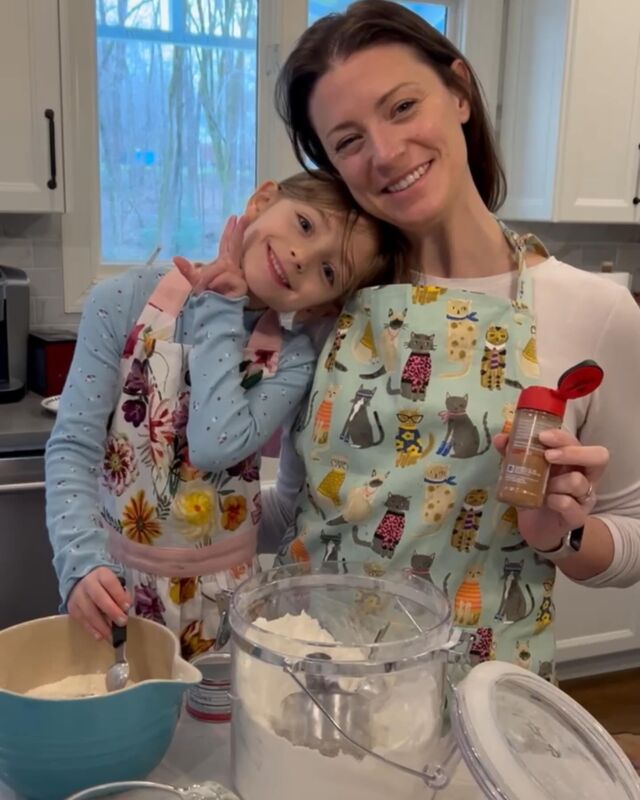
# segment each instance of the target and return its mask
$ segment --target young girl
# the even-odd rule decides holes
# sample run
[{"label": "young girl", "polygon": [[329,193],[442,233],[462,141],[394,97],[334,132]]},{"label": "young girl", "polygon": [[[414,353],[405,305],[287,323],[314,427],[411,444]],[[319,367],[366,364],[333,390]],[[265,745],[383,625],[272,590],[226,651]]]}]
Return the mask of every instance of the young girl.
[{"label": "young girl", "polygon": [[[98,639],[110,636],[110,623],[125,624],[128,610],[168,625],[180,639],[183,653],[188,659],[213,647],[218,623],[217,602],[222,592],[231,589],[256,566],[256,533],[260,515],[259,452],[275,430],[294,413],[312,378],[316,354],[309,338],[302,332],[282,329],[279,317],[333,303],[351,290],[373,279],[385,261],[387,229],[357,211],[349,197],[335,181],[302,172],[278,184],[265,182],[250,199],[243,218],[230,220],[221,239],[219,258],[200,273],[183,258],[173,270],[133,269],[96,286],[87,301],[79,331],[76,351],[47,450],[47,519],[64,608]],[[125,577],[130,594],[117,579]]]}]

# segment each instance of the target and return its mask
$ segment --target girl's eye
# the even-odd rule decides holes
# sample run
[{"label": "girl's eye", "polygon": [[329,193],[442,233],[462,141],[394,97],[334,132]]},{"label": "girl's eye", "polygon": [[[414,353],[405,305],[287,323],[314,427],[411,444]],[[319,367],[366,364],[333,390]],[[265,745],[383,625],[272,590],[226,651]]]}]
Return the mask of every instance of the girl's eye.
[{"label": "girl's eye", "polygon": [[394,115],[398,114],[402,114],[412,109],[415,105],[417,101],[411,100],[406,100],[401,102],[395,107],[393,111]]},{"label": "girl's eye", "polygon": [[300,226],[304,233],[309,233],[312,229],[312,224],[309,219],[308,219],[302,215],[298,214],[297,215],[298,222]]},{"label": "girl's eye", "polygon": [[322,266],[324,276],[331,286],[333,286],[335,282],[335,270],[331,264],[324,262]]}]

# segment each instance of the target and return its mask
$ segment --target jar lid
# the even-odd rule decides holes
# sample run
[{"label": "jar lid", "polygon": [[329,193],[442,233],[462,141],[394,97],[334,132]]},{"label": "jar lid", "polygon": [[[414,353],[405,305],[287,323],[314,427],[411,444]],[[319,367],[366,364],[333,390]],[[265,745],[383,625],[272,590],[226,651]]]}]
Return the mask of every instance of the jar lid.
[{"label": "jar lid", "polygon": [[588,712],[566,694],[538,676],[518,666],[496,661],[482,663],[473,669],[455,689],[452,707],[452,725],[463,759],[486,797],[508,800],[573,800],[577,797],[600,797],[609,800],[637,800],[640,796],[640,779],[626,756],[614,740]]},{"label": "jar lid", "polygon": [[597,389],[603,380],[604,373],[601,367],[595,362],[591,360],[585,360],[565,371],[559,378],[557,389],[539,386],[534,386],[523,389],[519,397],[517,407],[546,412],[563,418],[567,400],[574,399],[588,395]]}]

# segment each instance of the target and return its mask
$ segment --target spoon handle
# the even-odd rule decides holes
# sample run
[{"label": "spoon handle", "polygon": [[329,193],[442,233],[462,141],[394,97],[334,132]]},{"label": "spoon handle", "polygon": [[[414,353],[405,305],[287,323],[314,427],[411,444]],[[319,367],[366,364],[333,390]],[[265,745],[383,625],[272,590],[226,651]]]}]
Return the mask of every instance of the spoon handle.
[{"label": "spoon handle", "polygon": [[[112,644],[115,649],[126,643],[127,637],[127,625],[119,626],[112,623]],[[123,588],[126,588],[126,582],[124,576],[118,576],[118,580]]]},{"label": "spoon handle", "polygon": [[113,624],[112,627],[112,644],[115,649],[126,643],[127,637],[127,626],[120,626]]}]

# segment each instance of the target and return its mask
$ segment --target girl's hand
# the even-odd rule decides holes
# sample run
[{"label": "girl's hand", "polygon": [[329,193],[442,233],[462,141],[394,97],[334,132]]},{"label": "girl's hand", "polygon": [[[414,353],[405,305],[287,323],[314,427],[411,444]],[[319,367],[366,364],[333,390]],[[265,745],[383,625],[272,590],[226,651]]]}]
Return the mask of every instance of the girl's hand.
[{"label": "girl's hand", "polygon": [[131,598],[128,592],[123,588],[114,572],[106,567],[98,567],[76,583],[69,596],[67,604],[68,611],[71,617],[79,621],[92,636],[97,639],[110,639],[112,622],[121,626],[127,623],[127,612],[131,605]]},{"label": "girl's hand", "polygon": [[[546,460],[552,465],[544,505],[538,509],[517,509],[519,530],[524,539],[533,547],[542,550],[554,549],[568,532],[585,524],[596,503],[595,487],[609,461],[609,451],[603,446],[584,446],[571,434],[564,430],[547,430],[540,434],[540,441],[548,448],[545,453]],[[502,433],[494,438],[494,444],[500,453],[504,454],[508,437]]]},{"label": "girl's hand", "polygon": [[206,264],[194,263],[180,256],[174,257],[173,262],[183,275],[192,285],[193,293],[197,295],[207,290],[232,297],[241,297],[247,294],[248,288],[241,269],[242,246],[245,232],[251,220],[245,216],[240,217],[232,216],[227,222],[221,238],[218,257],[213,261]]}]

